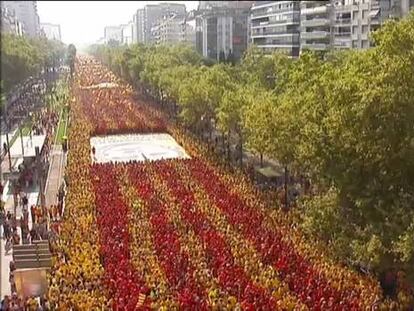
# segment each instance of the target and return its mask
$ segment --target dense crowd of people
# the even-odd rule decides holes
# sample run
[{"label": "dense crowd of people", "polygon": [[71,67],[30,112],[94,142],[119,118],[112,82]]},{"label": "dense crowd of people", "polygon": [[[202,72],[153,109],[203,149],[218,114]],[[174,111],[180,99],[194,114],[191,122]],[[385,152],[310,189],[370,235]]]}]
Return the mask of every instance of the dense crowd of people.
[{"label": "dense crowd of people", "polygon": [[35,107],[41,104],[43,99],[46,92],[46,80],[41,78],[32,78],[27,81],[16,90],[10,94],[7,98],[7,108],[5,111],[5,115],[8,121],[10,129],[22,118],[27,116],[28,111],[33,111]]},{"label": "dense crowd of people", "polygon": [[52,310],[48,301],[46,297],[36,297],[38,298],[32,296],[25,299],[23,297],[19,296],[15,293],[10,296],[5,296],[3,300],[1,301],[0,306],[0,311],[40,311],[38,310],[47,311]]},{"label": "dense crowd of people", "polygon": [[[361,275],[328,259],[320,246],[308,243],[284,213],[276,209],[268,209],[266,198],[256,190],[240,171],[230,172],[209,156],[209,150],[201,143],[190,137],[182,130],[164,121],[161,113],[129,98],[130,87],[124,86],[105,69],[91,59],[81,60],[77,65],[75,100],[71,107],[74,116],[69,138],[71,142],[67,170],[69,189],[67,196],[68,213],[59,227],[59,237],[54,246],[55,262],[50,278],[49,298],[53,307],[66,309],[71,308],[82,310],[103,309],[129,310],[146,309],[233,310],[238,309],[259,310],[344,310],[379,309],[381,305],[389,310],[396,310],[402,306],[395,303],[385,302],[378,282],[373,278]],[[193,159],[100,164],[92,163],[90,135],[128,132],[151,132],[164,127]],[[95,90],[84,90],[84,86],[114,81],[120,86]]]}]

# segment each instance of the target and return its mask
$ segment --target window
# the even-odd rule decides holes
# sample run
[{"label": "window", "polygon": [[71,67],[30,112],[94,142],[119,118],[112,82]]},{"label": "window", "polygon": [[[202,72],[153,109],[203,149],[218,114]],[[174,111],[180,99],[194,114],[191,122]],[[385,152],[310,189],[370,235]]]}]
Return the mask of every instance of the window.
[{"label": "window", "polygon": [[362,33],[364,34],[368,33],[368,25],[363,25],[362,28]]}]

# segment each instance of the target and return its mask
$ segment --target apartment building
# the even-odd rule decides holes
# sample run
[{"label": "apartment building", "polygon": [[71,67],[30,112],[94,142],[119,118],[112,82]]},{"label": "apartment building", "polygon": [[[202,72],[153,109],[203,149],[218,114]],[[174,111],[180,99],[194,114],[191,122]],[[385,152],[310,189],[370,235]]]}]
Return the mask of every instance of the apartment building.
[{"label": "apartment building", "polygon": [[391,18],[401,18],[408,14],[409,10],[414,6],[414,0],[333,0],[329,1],[301,1],[301,50],[307,49],[314,50],[344,49],[355,48],[363,49],[371,47],[373,43],[370,39],[371,33],[378,29],[385,21]]},{"label": "apartment building", "polygon": [[275,51],[281,52],[290,56],[295,57],[299,56],[300,46],[300,3],[296,1],[258,1],[251,7],[250,22],[250,30],[249,34],[250,42],[268,53]]},{"label": "apartment building", "polygon": [[300,6],[300,50],[312,50],[321,51],[329,49],[332,47],[333,40],[333,36],[331,32],[331,28],[333,16],[333,4],[329,1],[301,1]]},{"label": "apartment building", "polygon": [[115,26],[106,26],[104,29],[104,39],[107,44],[110,41],[115,41],[119,43],[122,43],[123,41],[123,31],[124,25],[119,25]]},{"label": "apartment building", "polygon": [[12,11],[15,17],[18,21],[22,23],[23,27],[23,31],[25,35],[32,37],[38,36],[40,33],[40,20],[37,11],[37,1],[2,1],[2,7],[6,8],[10,11]]},{"label": "apartment building", "polygon": [[127,45],[132,44],[133,23],[131,20],[128,24],[122,25],[122,43]]},{"label": "apartment building", "polygon": [[41,29],[46,37],[47,38],[51,40],[56,40],[61,41],[61,29],[59,24],[45,23],[41,23],[40,25]]},{"label": "apartment building", "polygon": [[186,11],[186,8],[184,4],[170,3],[160,3],[158,4],[153,4],[145,5],[143,9],[138,9],[136,13],[133,17],[132,42],[137,43],[143,43],[147,44],[156,43],[156,39],[153,35],[153,27],[155,35],[157,33],[156,29],[160,19],[161,19],[165,16],[168,16],[172,14],[185,15]]},{"label": "apartment building", "polygon": [[144,43],[145,38],[144,36],[145,30],[145,26],[144,9],[138,9],[136,13],[133,17],[133,21],[132,38],[133,43]]},{"label": "apartment building", "polygon": [[[222,52],[227,57],[231,52],[235,59],[240,59],[247,48],[248,42],[248,33],[249,27],[248,22],[250,11],[253,1],[229,1],[224,4],[218,4],[214,0],[207,4],[200,2],[200,8],[203,4],[204,9],[200,10],[200,14],[197,18],[196,24],[197,30],[196,41],[197,41],[197,49],[201,48],[203,56],[218,60]],[[197,40],[201,36],[201,45]]]},{"label": "apartment building", "polygon": [[23,34],[23,24],[19,21],[15,15],[14,11],[13,11],[6,7],[1,7],[1,25],[0,29],[2,33],[8,33],[13,34],[18,36],[22,36]]},{"label": "apartment building", "polygon": [[334,5],[333,10],[333,16],[331,29],[333,38],[332,45],[333,49],[348,49],[352,48],[352,39],[351,41],[352,33],[352,9],[351,5],[341,1],[337,1]]}]

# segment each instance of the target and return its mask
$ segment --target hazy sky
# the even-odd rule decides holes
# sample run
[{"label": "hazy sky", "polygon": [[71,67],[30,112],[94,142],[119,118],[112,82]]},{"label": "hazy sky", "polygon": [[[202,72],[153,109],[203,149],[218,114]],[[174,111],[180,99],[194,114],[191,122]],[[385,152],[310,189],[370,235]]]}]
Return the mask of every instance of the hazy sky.
[{"label": "hazy sky", "polygon": [[61,28],[62,41],[67,44],[72,43],[80,47],[86,44],[95,42],[104,35],[104,26],[123,24],[132,21],[133,14],[135,14],[136,10],[143,7],[147,4],[153,3],[166,2],[185,3],[188,11],[198,8],[198,1],[95,1],[37,1],[38,12],[41,22],[60,24]]}]

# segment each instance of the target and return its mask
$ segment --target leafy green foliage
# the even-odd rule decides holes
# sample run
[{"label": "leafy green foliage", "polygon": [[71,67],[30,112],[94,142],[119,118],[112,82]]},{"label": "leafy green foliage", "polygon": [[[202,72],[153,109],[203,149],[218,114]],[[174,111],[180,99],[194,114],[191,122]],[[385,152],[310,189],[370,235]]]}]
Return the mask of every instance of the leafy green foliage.
[{"label": "leafy green foliage", "polygon": [[2,74],[4,86],[4,93],[6,94],[16,85],[22,82],[29,77],[35,75],[43,69],[57,66],[65,53],[65,47],[62,42],[49,40],[45,38],[40,38],[32,39],[5,33],[6,34],[2,34],[1,57]]}]

